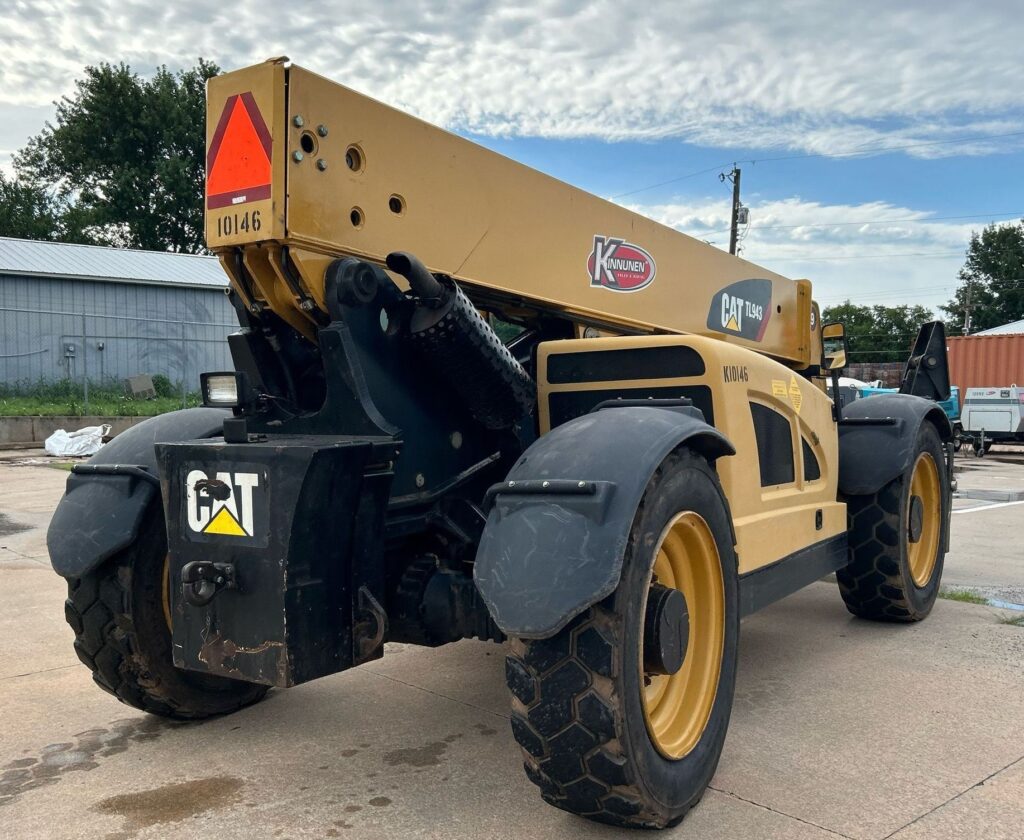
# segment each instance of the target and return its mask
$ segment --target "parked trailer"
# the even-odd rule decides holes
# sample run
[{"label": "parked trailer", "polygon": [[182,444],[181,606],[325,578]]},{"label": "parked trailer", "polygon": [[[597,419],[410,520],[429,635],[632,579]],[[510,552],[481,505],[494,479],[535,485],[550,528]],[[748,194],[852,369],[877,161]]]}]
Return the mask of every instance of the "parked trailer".
[{"label": "parked trailer", "polygon": [[1004,443],[1024,442],[1024,387],[1012,386],[1004,388],[988,387],[968,388],[962,412],[963,437],[972,443],[976,455],[983,456],[995,442]]}]

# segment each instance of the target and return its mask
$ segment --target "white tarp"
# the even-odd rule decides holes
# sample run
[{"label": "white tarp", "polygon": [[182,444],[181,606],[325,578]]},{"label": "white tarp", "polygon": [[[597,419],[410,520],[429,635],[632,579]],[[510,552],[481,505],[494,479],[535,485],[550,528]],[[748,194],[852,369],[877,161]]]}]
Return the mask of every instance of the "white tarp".
[{"label": "white tarp", "polygon": [[108,423],[103,425],[86,427],[69,433],[63,429],[58,429],[45,440],[44,446],[47,453],[52,456],[87,456],[92,455],[99,451],[103,444],[102,438],[110,433],[111,427]]}]

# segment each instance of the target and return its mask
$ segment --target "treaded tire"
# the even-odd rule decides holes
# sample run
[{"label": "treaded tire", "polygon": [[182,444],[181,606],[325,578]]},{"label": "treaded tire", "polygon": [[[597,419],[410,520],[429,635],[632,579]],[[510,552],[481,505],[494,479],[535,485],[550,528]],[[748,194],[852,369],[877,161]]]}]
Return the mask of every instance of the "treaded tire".
[{"label": "treaded tire", "polygon": [[157,503],[148,510],[137,542],[83,577],[68,580],[69,593],[65,605],[65,617],[75,634],[74,648],[80,660],[91,670],[95,683],[129,706],[157,715],[182,720],[194,720],[232,712],[260,700],[268,690],[266,686],[183,671],[173,666],[170,631],[163,614],[163,579],[166,538],[161,506]]},{"label": "treaded tire", "polygon": [[[847,497],[850,564],[836,572],[840,592],[849,611],[859,617],[878,621],[907,622],[921,621],[930,613],[938,594],[945,556],[944,540],[945,524],[949,515],[950,489],[943,446],[934,425],[925,422],[919,432],[911,465],[904,474],[890,482],[874,495]],[[927,451],[935,461],[939,473],[942,521],[935,563],[928,581],[921,587],[913,581],[908,558],[910,489],[912,474],[918,455]]]},{"label": "treaded tire", "polygon": [[[716,474],[703,458],[684,447],[669,456],[652,477],[633,521],[618,589],[605,600],[585,611],[554,637],[542,640],[511,639],[505,674],[512,697],[511,730],[523,750],[524,770],[549,804],[582,816],[618,826],[656,828],[675,825],[701,798],[716,769],[728,726],[734,690],[739,624],[737,564],[727,503]],[[725,601],[725,629],[720,672],[709,720],[695,747],[680,760],[666,759],[653,744],[644,716],[639,660],[642,606],[649,582],[657,541],[667,523],[683,510],[692,510],[702,515],[714,536],[722,566]]]}]

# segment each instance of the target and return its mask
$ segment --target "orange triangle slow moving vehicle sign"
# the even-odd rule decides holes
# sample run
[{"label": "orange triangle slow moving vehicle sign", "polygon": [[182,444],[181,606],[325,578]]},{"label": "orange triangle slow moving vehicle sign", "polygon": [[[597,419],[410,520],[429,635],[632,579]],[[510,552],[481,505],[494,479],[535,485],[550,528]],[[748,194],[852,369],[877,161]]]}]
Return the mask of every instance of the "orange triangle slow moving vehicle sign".
[{"label": "orange triangle slow moving vehicle sign", "polygon": [[229,96],[225,104],[207,153],[207,209],[215,209],[270,198],[272,175],[271,157],[272,141],[270,133],[251,92]]}]

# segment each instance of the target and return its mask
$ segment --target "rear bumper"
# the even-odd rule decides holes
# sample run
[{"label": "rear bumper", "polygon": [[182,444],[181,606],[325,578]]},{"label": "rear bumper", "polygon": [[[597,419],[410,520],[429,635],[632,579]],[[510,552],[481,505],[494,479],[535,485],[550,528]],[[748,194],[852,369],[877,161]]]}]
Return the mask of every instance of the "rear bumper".
[{"label": "rear bumper", "polygon": [[382,531],[399,445],[391,438],[283,436],[266,441],[227,445],[220,439],[156,445],[167,524],[174,665],[185,669],[279,687],[295,685],[379,657],[385,617],[375,605],[383,601]]}]

